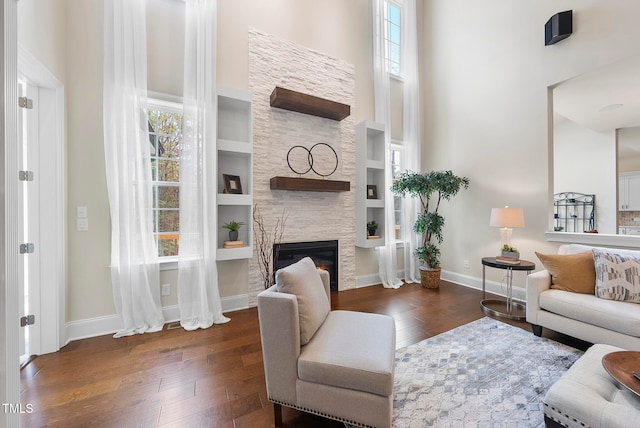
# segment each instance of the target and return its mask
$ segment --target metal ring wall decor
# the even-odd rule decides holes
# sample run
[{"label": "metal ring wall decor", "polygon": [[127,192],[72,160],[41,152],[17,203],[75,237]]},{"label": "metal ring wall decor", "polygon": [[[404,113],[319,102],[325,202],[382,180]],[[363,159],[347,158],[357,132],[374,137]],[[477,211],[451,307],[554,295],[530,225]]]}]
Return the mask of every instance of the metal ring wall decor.
[{"label": "metal ring wall decor", "polygon": [[[287,163],[290,169],[295,173],[301,175],[305,174],[312,170],[318,175],[323,177],[327,177],[333,174],[337,170],[338,166],[338,157],[336,152],[329,144],[323,143],[317,143],[309,149],[303,146],[298,145],[294,146],[288,151],[287,156]],[[314,167],[314,163],[313,150],[319,146],[326,146],[332,151],[335,158],[335,165],[333,169],[330,173],[326,174],[321,173]],[[302,172],[297,170],[292,167],[290,160],[290,156],[292,151],[296,148],[306,150],[307,152],[307,159],[309,168]]]},{"label": "metal ring wall decor", "polygon": [[[295,173],[301,175],[308,173],[312,168],[313,159],[311,155],[309,150],[305,147],[303,146],[298,145],[294,146],[290,149],[289,150],[287,154],[287,163],[290,169]],[[307,156],[309,165],[309,168],[302,172],[294,169],[291,164],[290,159],[291,152],[297,148],[302,149],[307,152]]]}]

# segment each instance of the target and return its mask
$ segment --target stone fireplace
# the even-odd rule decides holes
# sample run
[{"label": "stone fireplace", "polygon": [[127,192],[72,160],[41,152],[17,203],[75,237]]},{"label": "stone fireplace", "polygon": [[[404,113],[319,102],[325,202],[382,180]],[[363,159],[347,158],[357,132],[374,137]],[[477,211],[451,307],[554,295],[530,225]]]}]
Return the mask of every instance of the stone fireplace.
[{"label": "stone fireplace", "polygon": [[[300,243],[319,241],[337,241],[336,281],[332,281],[334,289],[345,290],[355,287],[355,195],[355,125],[354,112],[355,90],[355,71],[353,65],[345,61],[254,29],[249,29],[248,45],[249,57],[249,89],[253,96],[253,203],[260,210],[266,231],[272,231],[284,212],[287,218],[281,242]],[[327,179],[345,181],[352,185],[348,192],[274,190],[270,189],[270,179],[275,176],[296,177],[301,176],[288,169],[287,154],[292,147],[299,146],[309,149],[320,143],[328,144],[338,157],[338,168]],[[334,120],[270,106],[270,97],[275,87],[279,87],[348,105],[352,114],[342,120]],[[256,255],[249,262],[249,306],[255,305],[257,294],[264,288]],[[302,177],[313,179],[324,179],[311,171]],[[326,166],[320,158],[318,164],[321,169]]]},{"label": "stone fireplace", "polygon": [[338,240],[325,241],[301,242],[274,244],[273,259],[274,272],[281,268],[288,266],[306,257],[310,257],[313,261],[318,269],[322,269],[328,271],[330,275],[330,287],[332,292],[338,291]]}]

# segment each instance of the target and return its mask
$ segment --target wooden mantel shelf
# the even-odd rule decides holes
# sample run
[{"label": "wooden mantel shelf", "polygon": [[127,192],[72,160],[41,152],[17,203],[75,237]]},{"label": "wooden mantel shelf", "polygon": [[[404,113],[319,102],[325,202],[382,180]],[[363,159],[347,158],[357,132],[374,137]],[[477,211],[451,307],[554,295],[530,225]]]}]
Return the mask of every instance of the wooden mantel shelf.
[{"label": "wooden mantel shelf", "polygon": [[338,121],[342,120],[350,115],[350,106],[348,105],[329,100],[306,94],[276,86],[270,97],[270,106],[306,114],[313,115]]},{"label": "wooden mantel shelf", "polygon": [[322,179],[314,179],[295,177],[289,177],[277,176],[270,179],[270,186],[271,190],[283,190],[306,191],[335,192],[339,192],[350,191],[350,181],[341,181]]}]

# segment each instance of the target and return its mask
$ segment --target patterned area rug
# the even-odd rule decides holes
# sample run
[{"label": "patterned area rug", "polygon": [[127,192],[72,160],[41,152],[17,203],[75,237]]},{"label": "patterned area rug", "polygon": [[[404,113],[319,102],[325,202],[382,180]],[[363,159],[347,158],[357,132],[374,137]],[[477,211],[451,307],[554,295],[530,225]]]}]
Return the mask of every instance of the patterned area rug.
[{"label": "patterned area rug", "polygon": [[490,318],[486,317],[396,351],[394,415],[394,428],[439,427],[544,427],[542,399],[550,386],[582,355],[581,351],[548,339],[536,337],[531,333]]}]

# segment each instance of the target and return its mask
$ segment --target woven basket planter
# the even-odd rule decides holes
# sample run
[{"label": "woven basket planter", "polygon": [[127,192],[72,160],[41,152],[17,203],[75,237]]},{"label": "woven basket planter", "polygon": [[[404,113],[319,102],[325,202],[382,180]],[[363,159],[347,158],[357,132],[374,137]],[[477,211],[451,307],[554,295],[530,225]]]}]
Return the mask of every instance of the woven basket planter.
[{"label": "woven basket planter", "polygon": [[426,288],[433,289],[439,288],[440,280],[441,268],[433,269],[420,268],[421,282],[422,287]]}]

